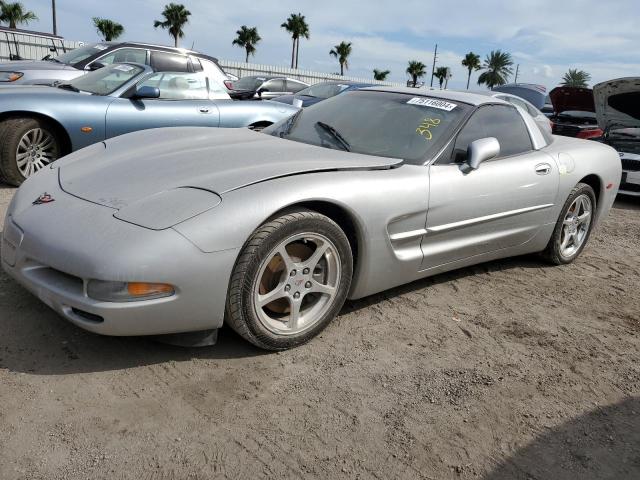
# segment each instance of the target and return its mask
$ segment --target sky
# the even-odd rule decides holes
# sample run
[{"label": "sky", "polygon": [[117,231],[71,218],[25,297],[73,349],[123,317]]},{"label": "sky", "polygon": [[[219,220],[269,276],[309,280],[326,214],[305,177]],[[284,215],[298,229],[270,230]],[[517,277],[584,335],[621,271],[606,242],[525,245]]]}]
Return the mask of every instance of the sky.
[{"label": "sky", "polygon": [[[618,77],[640,75],[640,5],[637,0],[543,0],[531,1],[407,0],[402,1],[374,0],[280,0],[273,2],[250,0],[217,1],[211,0],[172,0],[178,3],[182,2],[192,14],[180,46],[198,50],[221,59],[244,61],[244,50],[231,44],[240,25],[256,26],[262,39],[251,62],[290,66],[291,38],[280,26],[291,13],[303,13],[310,27],[310,39],[301,41],[299,68],[330,73],[339,72],[337,60],[329,55],[330,48],[344,40],[353,43],[347,75],[371,78],[373,68],[391,70],[389,81],[405,82],[408,77],[405,71],[409,60],[420,60],[428,66],[427,84],[430,78],[434,46],[438,43],[438,65],[450,67],[452,75],[448,88],[466,88],[467,72],[460,62],[467,52],[472,51],[484,58],[490,51],[498,49],[512,53],[515,65],[520,64],[518,81],[545,85],[549,89],[555,87],[569,68],[583,69],[592,75],[591,84]],[[97,16],[111,19],[125,26],[125,40],[173,44],[166,30],[153,29],[153,21],[160,18],[166,0],[56,0],[58,15],[58,34],[68,39],[89,42],[100,40],[90,18]],[[41,31],[52,31],[50,0],[20,0],[26,8],[35,12],[40,19],[26,28]],[[471,82],[475,86],[479,72],[473,72]]]}]

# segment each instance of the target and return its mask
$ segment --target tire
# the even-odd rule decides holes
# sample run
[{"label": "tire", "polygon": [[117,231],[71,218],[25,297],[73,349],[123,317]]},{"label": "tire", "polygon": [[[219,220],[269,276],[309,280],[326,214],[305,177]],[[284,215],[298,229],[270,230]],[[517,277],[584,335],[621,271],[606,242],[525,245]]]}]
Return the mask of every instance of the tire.
[{"label": "tire", "polygon": [[[19,186],[31,175],[60,157],[62,150],[62,144],[56,128],[49,123],[39,119],[31,118],[14,118],[3,121],[0,125],[0,173],[7,183],[14,186]],[[23,158],[24,164],[19,166],[18,155],[18,149],[24,150],[21,155],[30,155],[30,150],[25,150],[25,145],[34,146],[34,157]]]},{"label": "tire", "polygon": [[[574,261],[581,253],[585,247],[589,239],[593,226],[594,215],[597,206],[596,201],[596,197],[593,189],[590,185],[583,183],[578,183],[571,192],[562,209],[551,238],[546,248],[543,252],[543,256],[552,263],[557,265],[568,264]],[[585,215],[589,209],[588,223],[583,230],[583,234],[580,238],[576,237],[575,242],[569,241],[566,248],[563,247],[563,241],[567,240],[568,230],[572,230],[571,223],[576,224],[576,235],[585,224],[581,222],[574,212],[574,204],[578,198],[583,199],[588,199],[588,205],[584,201],[582,207],[578,207],[578,217]]]},{"label": "tire", "polygon": [[[283,350],[303,344],[317,335],[337,316],[347,297],[353,274],[353,259],[349,241],[340,227],[329,218],[315,211],[299,209],[282,215],[265,223],[254,232],[241,251],[233,271],[229,287],[226,312],[226,322],[243,338],[261,348],[268,350]],[[288,261],[281,255],[282,250]],[[276,300],[266,300],[272,297]]]}]

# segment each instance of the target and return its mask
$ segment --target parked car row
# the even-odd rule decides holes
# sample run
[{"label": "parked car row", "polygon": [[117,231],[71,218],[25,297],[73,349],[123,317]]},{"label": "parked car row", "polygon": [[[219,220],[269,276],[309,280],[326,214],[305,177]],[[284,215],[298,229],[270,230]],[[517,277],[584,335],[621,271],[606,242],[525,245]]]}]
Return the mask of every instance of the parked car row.
[{"label": "parked car row", "polygon": [[143,129],[177,126],[244,127],[261,129],[295,114],[297,108],[274,102],[247,103],[233,101],[223,87],[206,71],[159,71],[151,66],[140,63],[115,63],[63,82],[58,81],[49,86],[17,86],[0,88],[0,153],[0,172],[8,184],[19,185],[28,177],[62,156],[84,147],[112,137]]},{"label": "parked car row", "polygon": [[[183,344],[212,344],[225,321],[247,341],[267,350],[289,349],[316,337],[336,316],[347,299],[357,299],[424,277],[489,260],[537,252],[556,265],[572,263],[583,251],[593,229],[610,210],[623,177],[618,152],[605,143],[551,135],[549,121],[533,103],[541,98],[522,99],[514,89],[479,93],[384,87],[337,81],[309,87],[284,77],[218,78],[204,62],[217,66],[215,59],[184,51],[165,51],[139,45],[100,50],[58,71],[75,71],[74,78],[43,82],[22,76],[0,90],[0,167],[8,182],[21,185],[8,208],[2,233],[2,266],[8,274],[66,319],[87,330],[106,335],[160,335]],[[615,94],[632,95],[632,87],[610,85],[603,116],[610,124],[608,142],[622,148],[628,132],[635,116],[627,105],[635,96],[614,101]]]}]

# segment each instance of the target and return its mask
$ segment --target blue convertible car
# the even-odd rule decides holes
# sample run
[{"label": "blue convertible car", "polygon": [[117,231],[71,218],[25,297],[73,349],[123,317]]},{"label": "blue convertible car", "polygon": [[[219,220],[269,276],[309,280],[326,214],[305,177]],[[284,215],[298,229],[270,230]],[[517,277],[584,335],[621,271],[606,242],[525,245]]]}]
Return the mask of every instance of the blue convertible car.
[{"label": "blue convertible car", "polygon": [[18,186],[32,174],[65,154],[106,139],[138,130],[174,126],[244,127],[260,129],[291,116],[299,109],[281,103],[269,102],[238,102],[231,100],[223,87],[202,72],[184,73],[156,72],[149,66],[133,63],[122,63],[108,66],[65,83],[58,83],[51,86],[14,86],[0,87],[0,173],[7,183]]}]

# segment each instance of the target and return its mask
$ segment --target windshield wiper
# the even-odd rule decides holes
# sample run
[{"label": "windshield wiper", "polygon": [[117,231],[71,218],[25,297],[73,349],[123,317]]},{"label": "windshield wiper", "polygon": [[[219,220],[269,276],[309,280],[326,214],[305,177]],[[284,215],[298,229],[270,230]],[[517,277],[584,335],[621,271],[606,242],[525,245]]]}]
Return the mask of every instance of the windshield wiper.
[{"label": "windshield wiper", "polygon": [[75,92],[80,92],[80,89],[79,89],[71,84],[69,83],[61,83],[56,85],[57,89],[58,88],[69,90]]},{"label": "windshield wiper", "polygon": [[315,124],[320,127],[324,130],[332,135],[332,137],[336,139],[341,145],[345,151],[351,151],[351,147],[348,141],[332,126],[328,124],[321,121],[319,121]]}]

